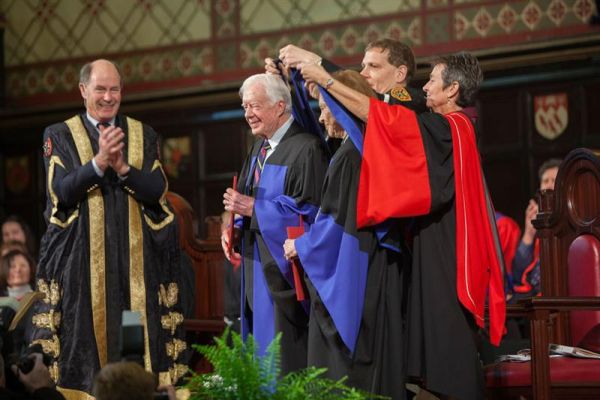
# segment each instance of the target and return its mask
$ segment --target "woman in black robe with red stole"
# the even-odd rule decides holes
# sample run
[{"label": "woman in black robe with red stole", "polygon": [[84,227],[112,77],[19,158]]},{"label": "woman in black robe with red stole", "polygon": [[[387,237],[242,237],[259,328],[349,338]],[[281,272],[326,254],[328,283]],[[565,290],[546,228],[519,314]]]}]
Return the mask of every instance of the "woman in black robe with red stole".
[{"label": "woman in black robe with red stole", "polygon": [[[434,112],[419,115],[401,106],[391,106],[358,93],[336,81],[328,86],[328,91],[350,111],[367,123],[357,204],[357,223],[359,227],[371,226],[392,217],[415,217],[412,273],[407,326],[408,375],[420,378],[422,386],[442,397],[461,399],[483,399],[483,379],[475,339],[476,328],[484,328],[484,309],[486,302],[489,306],[489,340],[497,346],[504,331],[505,307],[502,280],[503,261],[496,231],[492,205],[487,194],[476,144],[474,126],[462,108],[472,105],[482,79],[482,72],[476,59],[468,53],[460,53],[436,60],[428,83],[424,86],[428,107]],[[321,67],[306,64],[301,70],[305,79],[323,85],[331,78]]]}]

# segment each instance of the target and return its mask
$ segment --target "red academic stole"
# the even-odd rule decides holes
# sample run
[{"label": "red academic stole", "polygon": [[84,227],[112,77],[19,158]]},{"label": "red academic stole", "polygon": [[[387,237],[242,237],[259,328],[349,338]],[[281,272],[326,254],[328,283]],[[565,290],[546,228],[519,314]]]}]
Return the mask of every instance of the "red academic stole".
[{"label": "red academic stole", "polygon": [[495,239],[493,232],[493,210],[484,185],[479,155],[473,126],[466,115],[457,112],[445,115],[450,125],[452,132],[456,205],[457,287],[458,296],[462,305],[472,313],[480,327],[484,327],[484,314],[486,294],[489,296],[488,301],[490,324],[490,342],[498,346],[504,332],[505,312],[505,300],[503,286],[501,248]]},{"label": "red academic stole", "polygon": [[[534,242],[533,258],[531,262],[524,270],[521,276],[521,280],[519,283],[515,283],[513,286],[514,291],[518,293],[526,293],[530,292],[533,288],[529,282],[528,277],[535,267],[539,262],[539,239],[536,238]],[[541,292],[536,295],[541,296]]]},{"label": "red academic stole", "polygon": [[[505,306],[500,256],[500,245],[496,246],[492,230],[493,210],[485,191],[473,125],[462,112],[446,115],[452,131],[456,202],[457,295],[462,305],[472,313],[478,325],[484,327],[485,294],[489,293],[490,327],[490,342],[498,344],[504,332]],[[380,223],[389,218],[416,216],[429,214],[431,205],[431,191],[427,166],[427,160],[419,126],[414,112],[401,106],[390,106],[378,100],[371,100],[368,123],[366,129],[357,206],[357,223],[359,228]],[[397,183],[399,175],[404,180],[401,185]]]},{"label": "red academic stole", "polygon": [[506,271],[508,275],[512,276],[512,265],[521,235],[520,229],[518,225],[514,220],[499,213],[497,213],[496,218],[497,230],[503,253]]},{"label": "red academic stole", "polygon": [[[296,294],[297,301],[304,301],[306,297],[304,289],[303,276],[304,272],[302,266],[298,257],[294,257],[291,261],[294,283]],[[302,217],[300,219],[299,226],[291,226],[287,228],[288,239],[296,239],[304,234],[304,225]]]}]

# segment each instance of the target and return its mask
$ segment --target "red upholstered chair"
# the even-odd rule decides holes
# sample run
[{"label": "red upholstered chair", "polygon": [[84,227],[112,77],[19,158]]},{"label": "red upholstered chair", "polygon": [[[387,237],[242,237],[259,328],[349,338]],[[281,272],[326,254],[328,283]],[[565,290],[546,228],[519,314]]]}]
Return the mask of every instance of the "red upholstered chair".
[{"label": "red upholstered chair", "polygon": [[572,345],[600,351],[600,310],[600,294],[600,161],[590,150],[576,149],[567,156],[559,170],[554,191],[545,191],[539,195],[540,211],[534,223],[540,239],[540,253],[542,284],[542,296],[524,300],[519,304],[508,308],[508,314],[526,316],[530,321],[532,361],[523,363],[513,363],[505,362],[486,367],[486,378],[489,399],[528,398],[541,399],[600,399],[600,360],[579,359],[568,357],[548,358],[548,343]]},{"label": "red upholstered chair", "polygon": [[[573,296],[593,296],[600,297],[600,241],[594,236],[587,233],[576,238],[571,245],[568,257],[568,280],[569,294]],[[594,351],[600,351],[600,337],[598,333],[600,326],[600,311],[573,311],[570,316],[571,341],[577,346],[592,347]]]}]

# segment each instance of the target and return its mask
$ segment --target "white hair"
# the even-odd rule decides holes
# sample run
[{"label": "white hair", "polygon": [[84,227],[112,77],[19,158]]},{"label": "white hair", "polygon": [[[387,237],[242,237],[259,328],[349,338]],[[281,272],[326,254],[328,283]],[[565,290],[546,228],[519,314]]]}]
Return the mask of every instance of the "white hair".
[{"label": "white hair", "polygon": [[245,90],[257,84],[262,85],[265,90],[267,96],[273,104],[279,101],[283,101],[285,104],[285,112],[289,114],[292,109],[292,105],[290,91],[280,76],[267,74],[256,74],[249,77],[245,80],[239,90],[239,94],[242,99]]}]

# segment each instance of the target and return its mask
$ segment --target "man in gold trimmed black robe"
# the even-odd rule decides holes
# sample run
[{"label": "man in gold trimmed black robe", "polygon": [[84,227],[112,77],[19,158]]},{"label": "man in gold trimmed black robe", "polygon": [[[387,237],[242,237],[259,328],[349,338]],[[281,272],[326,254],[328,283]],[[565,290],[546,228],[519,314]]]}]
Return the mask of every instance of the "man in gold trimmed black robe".
[{"label": "man in gold trimmed black robe", "polygon": [[47,128],[44,134],[44,159],[47,181],[47,203],[45,215],[49,227],[42,239],[37,280],[38,290],[46,294],[45,300],[39,303],[33,318],[35,328],[34,341],[41,343],[46,353],[53,357],[52,373],[61,391],[70,399],[87,399],[91,390],[94,376],[106,363],[120,360],[119,339],[122,311],[131,310],[141,313],[144,329],[144,364],[146,369],[157,373],[161,384],[175,383],[185,370],[180,361],[186,345],[181,339],[183,317],[180,310],[177,280],[179,273],[179,251],[176,221],[165,200],[168,184],[158,157],[158,136],[152,128],[133,119],[118,114],[121,97],[122,82],[116,65],[106,60],[97,60],[82,67],[80,78],[80,89],[87,111]]}]

